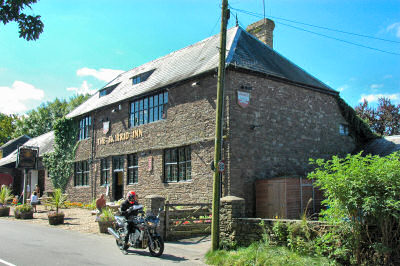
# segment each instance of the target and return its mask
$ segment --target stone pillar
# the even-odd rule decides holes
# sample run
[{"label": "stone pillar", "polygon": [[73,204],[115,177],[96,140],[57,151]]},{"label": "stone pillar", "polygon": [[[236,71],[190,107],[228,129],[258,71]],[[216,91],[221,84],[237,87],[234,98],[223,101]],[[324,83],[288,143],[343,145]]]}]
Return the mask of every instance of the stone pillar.
[{"label": "stone pillar", "polygon": [[151,212],[156,215],[159,213],[159,209],[162,208],[163,210],[161,211],[159,216],[160,220],[160,230],[159,232],[161,236],[165,236],[165,199],[163,196],[157,195],[149,195],[147,196],[146,196],[143,204],[146,209],[146,212]]},{"label": "stone pillar", "polygon": [[237,241],[236,236],[237,238],[238,229],[240,229],[240,225],[237,220],[237,218],[245,218],[245,199],[233,196],[228,196],[220,199],[220,242],[228,242]]},{"label": "stone pillar", "polygon": [[250,25],[246,28],[247,33],[248,32],[270,47],[273,48],[273,32],[275,25],[273,21],[269,19],[262,19]]}]

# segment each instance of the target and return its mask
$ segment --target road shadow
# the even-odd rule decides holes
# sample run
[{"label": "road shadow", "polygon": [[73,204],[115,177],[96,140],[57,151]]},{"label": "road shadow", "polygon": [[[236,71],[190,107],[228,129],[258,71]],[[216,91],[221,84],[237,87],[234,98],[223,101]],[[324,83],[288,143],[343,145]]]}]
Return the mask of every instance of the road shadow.
[{"label": "road shadow", "polygon": [[[159,257],[158,258],[158,259],[171,261],[178,262],[188,261],[188,259],[187,258],[173,255],[167,254],[164,253],[164,254]],[[139,255],[144,256],[151,257],[150,252],[138,250],[128,250],[126,255]]]},{"label": "road shadow", "polygon": [[185,239],[170,241],[165,241],[172,244],[177,244],[189,246],[190,245],[195,245],[201,243],[210,242],[211,240],[211,239],[210,235],[206,235],[208,236],[203,236],[191,238],[189,239]]}]

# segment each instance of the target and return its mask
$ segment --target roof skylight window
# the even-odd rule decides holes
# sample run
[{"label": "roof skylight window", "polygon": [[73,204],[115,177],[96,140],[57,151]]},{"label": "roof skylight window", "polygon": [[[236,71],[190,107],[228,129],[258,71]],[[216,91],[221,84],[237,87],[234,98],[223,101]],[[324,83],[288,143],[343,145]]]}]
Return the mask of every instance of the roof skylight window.
[{"label": "roof skylight window", "polygon": [[156,70],[154,69],[149,71],[148,71],[132,77],[131,80],[132,78],[132,84],[135,85],[140,83],[146,81],[151,74]]},{"label": "roof skylight window", "polygon": [[100,97],[102,97],[107,95],[111,93],[120,83],[116,83],[118,84],[115,84],[111,86],[105,88],[101,90],[100,89],[99,96]]}]

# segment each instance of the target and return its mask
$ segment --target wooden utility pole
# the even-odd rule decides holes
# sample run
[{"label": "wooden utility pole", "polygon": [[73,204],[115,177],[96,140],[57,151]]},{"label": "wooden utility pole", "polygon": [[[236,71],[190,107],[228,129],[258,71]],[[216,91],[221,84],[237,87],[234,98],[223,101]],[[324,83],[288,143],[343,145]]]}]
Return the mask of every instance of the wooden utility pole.
[{"label": "wooden utility pole", "polygon": [[220,176],[219,169],[218,165],[221,160],[222,135],[223,115],[223,110],[224,106],[223,103],[224,99],[223,95],[225,74],[225,66],[226,44],[226,36],[228,16],[228,0],[222,0],[221,30],[220,37],[220,53],[218,73],[217,96],[216,118],[215,141],[214,164],[213,192],[212,213],[212,234],[211,238],[212,244],[212,251],[218,250],[219,244],[219,218],[220,196]]}]

